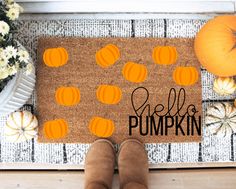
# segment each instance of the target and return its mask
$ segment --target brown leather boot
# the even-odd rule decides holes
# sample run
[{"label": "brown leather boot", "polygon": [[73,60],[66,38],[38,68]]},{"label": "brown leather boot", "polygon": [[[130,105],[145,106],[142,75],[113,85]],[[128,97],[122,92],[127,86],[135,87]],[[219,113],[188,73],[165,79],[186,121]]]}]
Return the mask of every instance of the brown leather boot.
[{"label": "brown leather boot", "polygon": [[119,151],[118,160],[118,164],[120,183],[120,188],[123,189],[148,189],[148,161],[147,154],[145,150],[144,146],[142,143],[135,139],[128,139],[122,143]]},{"label": "brown leather boot", "polygon": [[85,189],[111,189],[114,171],[115,163],[115,151],[113,145],[109,140],[104,139],[100,139],[96,141],[95,141],[90,148],[86,156],[85,165]]}]

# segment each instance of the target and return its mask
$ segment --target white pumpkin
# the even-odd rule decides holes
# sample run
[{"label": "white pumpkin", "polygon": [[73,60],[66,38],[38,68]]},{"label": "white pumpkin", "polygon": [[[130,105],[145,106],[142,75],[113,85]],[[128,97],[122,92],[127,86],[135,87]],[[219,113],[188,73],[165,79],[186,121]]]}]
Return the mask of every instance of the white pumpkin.
[{"label": "white pumpkin", "polygon": [[5,128],[5,135],[7,140],[11,142],[21,142],[32,139],[33,138],[36,136],[37,136],[37,131],[38,123],[37,119],[31,112],[27,111],[22,111],[18,112],[15,112],[10,114],[7,120]]},{"label": "white pumpkin", "polygon": [[236,108],[232,105],[229,103],[216,103],[213,105],[208,107],[206,112],[205,123],[207,128],[209,129],[210,133],[218,136],[221,137],[231,136],[232,133],[236,133]]},{"label": "white pumpkin", "polygon": [[234,79],[229,77],[224,78],[222,77],[218,77],[220,78],[216,78],[213,85],[213,90],[218,94],[223,96],[230,95],[234,93],[236,89],[236,85]]}]

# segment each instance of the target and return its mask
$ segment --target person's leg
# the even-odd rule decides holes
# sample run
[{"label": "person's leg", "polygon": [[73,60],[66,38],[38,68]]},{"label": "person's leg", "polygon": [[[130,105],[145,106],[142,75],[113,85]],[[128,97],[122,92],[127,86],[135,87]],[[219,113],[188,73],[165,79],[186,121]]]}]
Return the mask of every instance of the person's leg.
[{"label": "person's leg", "polygon": [[120,183],[120,188],[123,189],[148,189],[148,161],[147,154],[146,152],[143,144],[137,140],[133,139],[129,139],[122,143],[120,149],[118,157],[118,164]]},{"label": "person's leg", "polygon": [[85,189],[111,189],[112,185],[112,181],[114,172],[115,160],[115,151],[113,146],[111,142],[107,140],[103,139],[102,139],[95,141],[90,148],[86,156],[85,165]]}]

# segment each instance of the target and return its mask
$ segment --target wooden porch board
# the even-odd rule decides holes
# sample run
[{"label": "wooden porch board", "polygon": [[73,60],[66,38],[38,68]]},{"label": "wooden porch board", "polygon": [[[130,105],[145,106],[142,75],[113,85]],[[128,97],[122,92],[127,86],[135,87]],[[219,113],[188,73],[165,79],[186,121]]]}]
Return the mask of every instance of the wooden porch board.
[{"label": "wooden porch board", "polygon": [[[151,171],[149,175],[149,189],[186,189],[184,188],[193,189],[197,189],[201,188],[208,189],[234,189],[236,184],[236,173],[235,169],[206,169],[204,170],[171,170]],[[22,171],[6,171],[8,172],[1,171],[0,174],[1,185],[1,189],[51,189],[52,187],[58,189],[83,189],[84,185],[84,173],[79,171],[28,171],[30,172]],[[113,181],[113,189],[119,189],[118,175],[116,174]]]}]

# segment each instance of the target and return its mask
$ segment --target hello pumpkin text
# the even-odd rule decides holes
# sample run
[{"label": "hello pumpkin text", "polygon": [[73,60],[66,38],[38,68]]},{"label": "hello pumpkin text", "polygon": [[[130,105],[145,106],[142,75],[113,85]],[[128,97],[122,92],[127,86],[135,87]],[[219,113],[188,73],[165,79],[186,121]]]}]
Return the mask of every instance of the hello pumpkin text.
[{"label": "hello pumpkin text", "polygon": [[[186,93],[183,87],[178,92],[173,88],[170,89],[168,97],[167,108],[162,104],[157,104],[152,110],[149,102],[148,104],[149,98],[149,91],[144,87],[138,87],[132,92],[131,97],[131,102],[135,115],[129,115],[129,135],[131,136],[134,130],[138,129],[140,134],[140,135],[144,136],[149,135],[167,135],[171,132],[169,131],[174,129],[175,135],[180,135],[184,136],[195,135],[195,131],[200,137],[201,133],[201,116],[197,116],[196,113],[198,112],[195,105],[190,104],[185,107]],[[145,99],[144,97],[142,103],[138,104],[135,103],[135,96],[141,92],[145,94]]]}]

